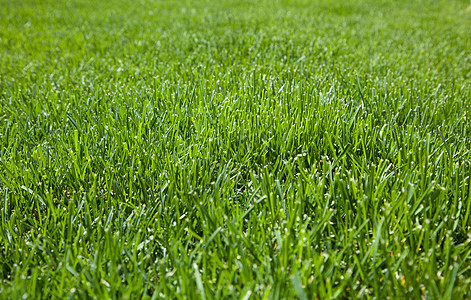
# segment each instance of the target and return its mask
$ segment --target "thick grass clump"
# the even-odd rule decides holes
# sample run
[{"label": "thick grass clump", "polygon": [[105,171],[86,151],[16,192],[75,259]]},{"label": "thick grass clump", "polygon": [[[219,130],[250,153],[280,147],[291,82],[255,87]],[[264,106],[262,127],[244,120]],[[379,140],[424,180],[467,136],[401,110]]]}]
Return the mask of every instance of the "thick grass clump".
[{"label": "thick grass clump", "polygon": [[279,299],[380,298],[471,299],[471,125],[471,15],[468,1],[325,0],[261,1],[138,1],[116,0],[24,1],[0,0],[0,298],[203,298]]}]

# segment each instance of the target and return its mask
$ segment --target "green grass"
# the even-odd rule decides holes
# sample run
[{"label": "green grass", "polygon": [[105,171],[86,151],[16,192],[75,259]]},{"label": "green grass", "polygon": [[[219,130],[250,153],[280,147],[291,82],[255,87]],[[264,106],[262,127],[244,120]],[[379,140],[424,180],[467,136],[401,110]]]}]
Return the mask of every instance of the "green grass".
[{"label": "green grass", "polygon": [[193,1],[0,0],[0,298],[6,298],[182,298],[299,299],[357,298],[471,298],[471,33],[470,1],[393,0]]}]

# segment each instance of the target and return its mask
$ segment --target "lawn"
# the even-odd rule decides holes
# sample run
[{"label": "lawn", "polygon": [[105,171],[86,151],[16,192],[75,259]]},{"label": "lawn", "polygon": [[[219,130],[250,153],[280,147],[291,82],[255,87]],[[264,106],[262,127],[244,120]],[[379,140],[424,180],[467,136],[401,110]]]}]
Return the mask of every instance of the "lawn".
[{"label": "lawn", "polygon": [[0,0],[0,299],[201,298],[269,299],[392,298],[471,299],[471,3],[467,0],[434,1],[430,0],[262,0],[258,1],[68,0]]}]

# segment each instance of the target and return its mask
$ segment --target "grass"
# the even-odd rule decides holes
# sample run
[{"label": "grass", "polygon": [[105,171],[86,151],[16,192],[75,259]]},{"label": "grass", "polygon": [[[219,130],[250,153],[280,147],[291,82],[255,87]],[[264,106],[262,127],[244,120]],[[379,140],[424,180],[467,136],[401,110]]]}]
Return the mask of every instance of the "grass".
[{"label": "grass", "polygon": [[471,15],[468,1],[317,0],[267,1],[178,1],[0,0],[0,298],[229,298],[251,299],[312,298],[471,298],[471,129],[469,123],[471,108]]}]

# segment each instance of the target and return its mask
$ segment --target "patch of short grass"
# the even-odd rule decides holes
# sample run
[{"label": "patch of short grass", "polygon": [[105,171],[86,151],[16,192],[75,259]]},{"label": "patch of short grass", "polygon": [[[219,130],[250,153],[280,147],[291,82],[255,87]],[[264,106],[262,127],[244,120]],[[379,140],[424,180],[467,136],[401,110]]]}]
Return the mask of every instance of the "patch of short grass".
[{"label": "patch of short grass", "polygon": [[466,11],[469,1],[284,1],[105,1],[0,1],[0,292],[4,297],[75,298],[264,298],[420,298],[470,298],[471,272],[470,130],[471,20]]}]

